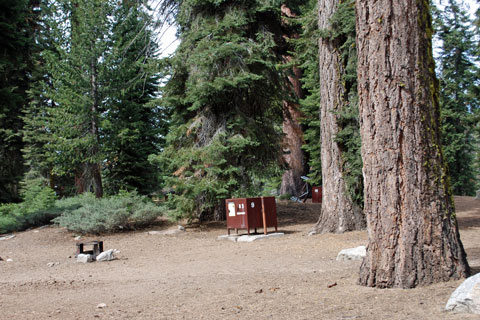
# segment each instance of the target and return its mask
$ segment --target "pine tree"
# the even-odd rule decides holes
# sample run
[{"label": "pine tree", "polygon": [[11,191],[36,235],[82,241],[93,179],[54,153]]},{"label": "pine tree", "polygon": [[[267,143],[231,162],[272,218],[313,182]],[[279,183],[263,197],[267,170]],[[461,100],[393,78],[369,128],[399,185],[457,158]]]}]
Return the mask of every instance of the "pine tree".
[{"label": "pine tree", "polygon": [[337,0],[319,0],[319,26],[321,33],[319,44],[320,89],[321,97],[320,104],[322,174],[323,195],[322,210],[319,220],[315,228],[315,232],[334,232],[338,233],[365,228],[365,220],[360,206],[356,205],[348,192],[345,176],[345,155],[350,151],[350,161],[354,160],[359,148],[358,141],[358,132],[355,127],[356,121],[356,79],[354,71],[356,66],[356,53],[353,45],[355,37],[354,26],[355,26],[354,1],[341,2]]},{"label": "pine tree", "polygon": [[155,54],[157,46],[153,39],[151,18],[147,12],[143,1],[124,1],[115,10],[111,41],[112,53],[106,63],[110,66],[107,77],[109,81],[108,88],[108,111],[102,118],[102,126],[101,131],[103,136],[106,161],[104,173],[106,190],[110,193],[116,193],[121,189],[135,189],[144,195],[158,189],[155,168],[148,160],[149,155],[158,153],[160,146],[160,136],[165,134],[165,126],[162,111],[156,104],[155,97],[157,93],[159,68]]},{"label": "pine tree", "polygon": [[171,128],[167,140],[167,145],[161,157],[172,176],[167,179],[168,186],[175,189],[175,194],[168,198],[174,217],[186,216],[201,219],[214,216],[218,219],[223,216],[222,200],[228,197],[259,195],[261,178],[268,176],[268,169],[273,167],[279,157],[279,122],[281,118],[280,75],[276,69],[275,40],[271,28],[280,25],[280,3],[251,0],[245,1],[197,1],[180,2],[179,13],[177,18],[181,43],[172,62],[173,75],[167,86],[165,102],[172,110]]},{"label": "pine tree", "polygon": [[302,26],[303,34],[295,41],[296,47],[296,58],[303,72],[302,80],[304,89],[307,93],[301,102],[304,115],[303,123],[305,127],[305,143],[303,147],[308,155],[309,172],[310,182],[315,185],[322,185],[321,169],[320,126],[319,108],[320,104],[319,88],[320,84],[318,60],[318,45],[311,45],[318,42],[319,36],[338,38],[340,56],[344,70],[341,76],[346,88],[345,100],[347,102],[342,109],[336,112],[338,131],[334,138],[341,151],[341,163],[343,174],[346,184],[348,194],[358,208],[363,208],[363,188],[362,165],[360,150],[360,143],[358,105],[356,82],[355,15],[353,1],[343,1],[339,3],[337,9],[330,19],[331,25],[329,30],[318,30],[318,11],[317,1],[312,1],[301,9],[302,15],[299,21]]},{"label": "pine tree", "polygon": [[284,75],[285,73],[284,87],[286,93],[283,103],[283,123],[282,127],[284,135],[282,146],[283,152],[283,158],[288,168],[284,171],[280,188],[280,195],[298,195],[302,193],[303,182],[301,177],[306,174],[307,164],[306,154],[302,147],[305,141],[303,129],[301,125],[301,120],[303,117],[299,100],[304,98],[304,92],[301,81],[302,75],[302,71],[295,62],[294,57],[294,39],[298,39],[301,28],[299,24],[295,21],[298,16],[298,9],[294,1],[288,1],[281,5],[281,12],[282,16],[280,29],[282,33],[275,37],[277,39],[277,54],[284,66]]},{"label": "pine tree", "polygon": [[321,185],[321,177],[320,132],[320,120],[319,111],[320,101],[318,53],[318,41],[319,37],[318,22],[318,9],[316,0],[311,0],[301,8],[302,15],[297,20],[302,27],[302,31],[299,38],[293,41],[295,45],[295,58],[300,67],[303,72],[302,80],[305,97],[300,100],[301,110],[304,115],[302,122],[304,128],[304,135],[305,143],[302,147],[306,152],[308,160],[309,172],[308,176],[312,185]]},{"label": "pine tree", "polygon": [[53,179],[52,184],[68,188],[72,179],[77,193],[94,191],[98,197],[102,195],[104,183],[108,193],[115,193],[122,189],[135,189],[142,193],[149,193],[158,186],[154,167],[148,161],[148,155],[158,152],[162,120],[155,99],[159,71],[155,55],[156,45],[153,41],[152,19],[147,12],[146,1],[111,1],[61,0],[48,3],[49,10],[46,16],[45,29],[49,31],[51,42],[43,56],[45,63],[45,75],[37,94],[37,107],[30,110],[30,128],[26,134],[29,138],[30,159],[44,147],[45,157],[36,160],[36,164]]},{"label": "pine tree", "polygon": [[438,74],[440,82],[440,99],[442,123],[442,144],[454,194],[474,196],[477,188],[476,180],[478,173],[475,167],[475,148],[478,144],[475,134],[475,111],[480,107],[479,100],[477,78],[480,72],[477,64],[479,60],[475,53],[477,49],[474,43],[474,35],[471,27],[473,23],[464,8],[455,0],[449,0],[447,4],[442,11],[436,10],[436,34],[441,44],[438,60]]},{"label": "pine tree", "polygon": [[32,56],[33,64],[35,67],[30,76],[30,87],[28,93],[29,103],[23,111],[24,115],[23,119],[24,123],[22,134],[23,140],[25,145],[22,151],[28,171],[25,175],[22,183],[29,186],[31,182],[35,184],[40,180],[54,189],[58,196],[71,195],[73,188],[73,176],[69,177],[56,176],[52,174],[53,160],[46,151],[46,147],[50,142],[50,136],[49,123],[51,119],[48,112],[48,108],[53,106],[53,102],[46,96],[46,92],[52,88],[52,78],[48,71],[44,54],[44,51],[50,51],[55,52],[55,47],[52,48],[54,36],[45,21],[49,14],[51,9],[46,1],[40,1],[36,7],[37,19],[34,36],[36,44],[36,51]]},{"label": "pine tree", "polygon": [[100,198],[103,194],[103,188],[100,170],[100,163],[103,159],[100,146],[99,127],[99,120],[105,98],[105,91],[101,84],[105,82],[107,45],[109,34],[110,17],[113,9],[110,2],[98,0],[93,1],[79,0],[72,1],[64,0],[50,3],[52,15],[49,19],[49,27],[54,30],[56,42],[55,51],[46,53],[47,68],[52,77],[52,87],[48,88],[46,95],[55,104],[47,110],[51,118],[49,129],[51,133],[51,141],[47,146],[48,156],[54,159],[54,174],[63,175],[75,172],[75,184],[77,193],[92,191]]},{"label": "pine tree", "polygon": [[470,271],[458,229],[451,190],[449,186],[440,141],[440,113],[438,101],[438,83],[435,76],[431,39],[433,32],[428,1],[398,0],[356,0],[357,22],[358,78],[359,107],[361,118],[362,153],[365,189],[364,210],[366,214],[369,238],[366,257],[362,263],[360,271],[360,283],[367,286],[408,288],[468,276]]},{"label": "pine tree", "polygon": [[24,146],[21,135],[21,131],[23,127],[22,111],[28,103],[29,74],[34,70],[31,57],[34,46],[33,36],[35,21],[35,14],[34,9],[36,1],[21,0],[17,1],[7,0],[0,3],[0,42],[2,46],[0,53],[0,106],[0,202],[19,201],[19,183],[22,178],[25,168],[21,150]]}]

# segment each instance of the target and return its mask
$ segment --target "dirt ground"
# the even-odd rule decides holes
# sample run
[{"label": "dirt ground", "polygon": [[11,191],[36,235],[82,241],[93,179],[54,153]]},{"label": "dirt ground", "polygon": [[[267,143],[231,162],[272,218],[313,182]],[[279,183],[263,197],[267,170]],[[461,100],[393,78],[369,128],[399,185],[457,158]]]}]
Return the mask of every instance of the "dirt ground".
[{"label": "dirt ground", "polygon": [[[84,264],[74,262],[75,234],[54,226],[16,233],[14,238],[0,242],[0,292],[0,319],[270,319],[479,319],[479,316],[447,313],[443,309],[450,295],[462,281],[452,281],[409,290],[365,288],[356,284],[360,261],[335,261],[336,256],[340,250],[366,244],[367,232],[354,232],[338,235],[319,235],[308,237],[307,233],[316,220],[319,208],[318,204],[278,203],[279,231],[286,233],[284,237],[244,243],[217,240],[217,236],[226,234],[225,224],[213,224],[187,228],[186,232],[173,236],[151,235],[144,230],[98,237],[83,237],[83,241],[98,239],[104,241],[105,249],[115,248],[121,251],[115,261]],[[480,272],[480,201],[467,197],[455,197],[462,239],[474,273]],[[150,229],[157,230],[176,227],[163,223]],[[58,263],[52,267],[47,266],[49,262]],[[96,307],[102,303],[107,305],[103,308]]]}]

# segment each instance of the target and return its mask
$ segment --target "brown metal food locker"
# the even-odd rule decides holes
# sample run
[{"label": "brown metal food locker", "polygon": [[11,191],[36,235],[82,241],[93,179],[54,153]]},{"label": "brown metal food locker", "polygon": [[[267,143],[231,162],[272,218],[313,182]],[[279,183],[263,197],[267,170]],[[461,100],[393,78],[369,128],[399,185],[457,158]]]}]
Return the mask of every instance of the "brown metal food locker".
[{"label": "brown metal food locker", "polygon": [[316,186],[312,188],[312,203],[322,203],[322,187],[320,186]]},{"label": "brown metal food locker", "polygon": [[230,235],[230,229],[235,229],[236,233],[238,233],[238,229],[247,229],[247,233],[250,234],[250,229],[255,229],[255,234],[257,228],[264,228],[264,234],[267,234],[267,227],[275,227],[275,231],[277,231],[277,223],[276,204],[275,197],[258,197],[256,198],[238,198],[225,200],[227,219],[227,230]]}]

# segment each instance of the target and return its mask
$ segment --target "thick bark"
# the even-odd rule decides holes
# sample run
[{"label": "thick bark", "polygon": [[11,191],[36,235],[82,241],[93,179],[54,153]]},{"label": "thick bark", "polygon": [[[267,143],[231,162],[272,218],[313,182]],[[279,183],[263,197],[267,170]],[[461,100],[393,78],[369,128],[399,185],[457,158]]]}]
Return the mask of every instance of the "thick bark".
[{"label": "thick bark", "polygon": [[75,175],[75,186],[77,194],[81,194],[87,192],[94,192],[96,197],[100,199],[103,195],[103,190],[102,185],[100,168],[98,164],[94,163],[84,163],[77,168]]},{"label": "thick bark", "polygon": [[[91,93],[92,97],[91,116],[91,133],[95,139],[92,148],[92,154],[96,155],[99,151],[98,142],[99,137],[98,126],[97,121],[98,123],[98,109],[99,99],[98,94],[97,73],[96,58],[92,58],[90,69],[91,73]],[[100,169],[100,165],[97,163],[89,163],[86,167],[90,168],[94,191],[97,198],[103,197],[103,188]],[[92,50],[93,52],[93,45]]]},{"label": "thick bark", "polygon": [[[89,161],[89,162],[83,164],[78,167],[75,176],[75,181],[76,191],[78,194],[93,191],[98,199],[103,196],[103,187],[100,169],[100,165]],[[98,108],[98,96],[97,73],[95,59],[92,59],[90,65],[90,70],[91,74],[90,79],[90,85],[92,102],[90,120],[91,118],[90,129],[90,133],[94,138],[94,145],[91,146],[90,155],[95,156],[98,152],[98,122],[97,118]]]},{"label": "thick bark", "polygon": [[285,134],[283,142],[284,158],[285,163],[288,165],[288,169],[284,173],[282,177],[282,181],[280,190],[280,194],[299,195],[302,189],[303,183],[301,176],[305,174],[305,159],[304,152],[301,147],[304,143],[303,132],[301,128],[299,119],[302,115],[297,104],[285,101],[284,103],[283,118],[283,133]]},{"label": "thick bark", "polygon": [[[299,195],[302,189],[303,184],[301,176],[306,174],[305,165],[306,161],[304,152],[302,148],[304,141],[303,131],[300,124],[300,119],[302,116],[299,105],[292,101],[284,101],[283,106],[283,132],[285,135],[283,142],[284,156],[284,160],[288,167],[282,177],[282,181],[280,190],[280,194]],[[299,98],[304,98],[301,81],[302,73],[300,69],[295,66],[291,68],[286,84],[295,95]],[[284,33],[283,38],[289,39],[298,37],[298,34],[292,32],[288,26],[288,22],[284,20]],[[281,10],[283,16],[289,18],[296,17],[286,5],[282,5]],[[283,57],[284,63],[290,63],[292,56],[285,54]]]},{"label": "thick bark", "polygon": [[459,234],[454,211],[454,206],[440,146],[439,131],[439,108],[437,98],[438,87],[435,77],[431,46],[432,30],[427,0],[356,0],[359,98],[365,195],[365,209],[369,234],[367,253],[360,270],[360,283],[366,286],[407,288],[468,276],[469,268]]},{"label": "thick bark", "polygon": [[[320,118],[321,126],[321,148],[323,195],[322,202],[322,210],[319,220],[314,228],[314,233],[322,233],[329,232],[340,233],[348,231],[359,230],[365,228],[365,220],[361,209],[353,203],[347,192],[346,184],[343,177],[341,152],[338,145],[334,140],[335,136],[339,131],[336,113],[346,105],[345,92],[341,77],[344,71],[340,56],[338,45],[335,41],[327,38],[320,38],[319,43],[320,94],[321,98]],[[339,0],[319,0],[319,30],[330,29],[330,19],[337,9]]]}]

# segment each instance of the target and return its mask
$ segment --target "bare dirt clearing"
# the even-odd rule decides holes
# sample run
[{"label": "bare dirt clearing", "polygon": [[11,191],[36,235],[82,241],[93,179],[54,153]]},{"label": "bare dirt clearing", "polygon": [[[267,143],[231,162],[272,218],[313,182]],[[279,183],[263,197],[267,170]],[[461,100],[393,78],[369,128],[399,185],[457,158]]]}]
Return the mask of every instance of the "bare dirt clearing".
[{"label": "bare dirt clearing", "polygon": [[[279,229],[286,236],[248,243],[239,243],[215,240],[226,232],[225,224],[214,224],[193,228],[187,228],[186,232],[172,236],[148,235],[145,230],[99,237],[83,237],[85,241],[99,239],[104,241],[105,249],[115,248],[121,251],[115,261],[84,264],[78,263],[72,258],[75,250],[75,235],[61,228],[51,227],[16,233],[14,238],[0,242],[0,257],[11,262],[0,261],[0,319],[237,319],[478,319],[478,316],[447,313],[443,311],[449,296],[462,281],[453,281],[410,290],[394,289],[384,290],[362,287],[356,284],[360,261],[335,261],[336,255],[342,249],[366,244],[367,232],[355,232],[339,235],[328,235],[305,236],[316,220],[319,204],[280,203],[278,207]],[[461,237],[474,273],[480,272],[480,201],[467,197],[456,197],[457,214],[461,231]],[[106,303],[106,308],[96,308],[101,303]],[[52,267],[46,265],[51,262],[60,262]],[[169,226],[164,225],[151,230],[158,230]]]}]

